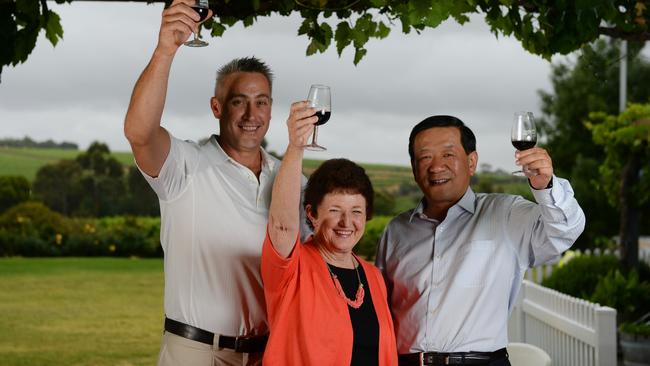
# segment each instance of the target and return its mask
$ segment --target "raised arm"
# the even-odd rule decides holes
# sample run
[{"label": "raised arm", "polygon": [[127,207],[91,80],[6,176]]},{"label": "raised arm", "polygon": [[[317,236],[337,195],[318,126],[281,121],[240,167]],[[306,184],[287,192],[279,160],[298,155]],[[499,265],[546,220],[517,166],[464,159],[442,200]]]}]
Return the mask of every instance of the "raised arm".
[{"label": "raised arm", "polygon": [[175,54],[178,49],[198,27],[199,15],[189,7],[195,0],[175,0],[170,7],[163,11],[158,43],[150,61],[140,76],[134,88],[125,120],[124,129],[125,134],[131,146],[135,159],[139,166],[144,172],[153,177],[158,175],[169,152],[170,146],[170,138],[166,130],[160,126],[166,95],[170,69]]},{"label": "raised arm", "polygon": [[517,164],[528,168],[528,177],[537,206],[521,198],[514,201],[509,213],[508,228],[520,228],[521,230],[509,230],[513,243],[522,243],[518,248],[520,262],[529,267],[541,264],[555,259],[572,246],[584,229],[586,220],[585,215],[574,196],[573,189],[568,181],[554,176],[553,171],[552,159],[545,149],[537,147],[527,150],[516,152]]},{"label": "raised arm", "polygon": [[270,207],[268,229],[271,241],[276,251],[286,259],[292,251],[298,235],[300,226],[300,205],[302,170],[303,148],[312,132],[317,119],[314,115],[316,110],[308,107],[310,103],[303,101],[292,104],[287,123],[289,135],[289,142],[279,170],[274,182]]}]

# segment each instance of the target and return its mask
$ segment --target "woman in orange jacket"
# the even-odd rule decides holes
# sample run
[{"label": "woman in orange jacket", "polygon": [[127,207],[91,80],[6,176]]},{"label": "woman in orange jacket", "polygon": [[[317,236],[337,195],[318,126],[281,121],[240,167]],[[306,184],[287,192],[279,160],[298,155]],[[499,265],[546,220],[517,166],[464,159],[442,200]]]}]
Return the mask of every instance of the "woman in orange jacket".
[{"label": "woman in orange jacket", "polygon": [[373,188],[363,168],[346,159],[335,159],[324,162],[309,178],[304,194],[304,207],[306,216],[314,234],[305,243],[301,243],[299,234],[303,148],[312,132],[317,118],[307,102],[293,103],[287,123],[289,131],[289,143],[273,187],[267,235],[263,245],[262,260],[262,272],[270,331],[270,336],[263,359],[264,365],[397,365],[397,356],[392,319],[387,303],[387,292],[382,275],[374,266],[355,255],[352,251],[364,233],[365,223],[371,218],[373,203]]}]

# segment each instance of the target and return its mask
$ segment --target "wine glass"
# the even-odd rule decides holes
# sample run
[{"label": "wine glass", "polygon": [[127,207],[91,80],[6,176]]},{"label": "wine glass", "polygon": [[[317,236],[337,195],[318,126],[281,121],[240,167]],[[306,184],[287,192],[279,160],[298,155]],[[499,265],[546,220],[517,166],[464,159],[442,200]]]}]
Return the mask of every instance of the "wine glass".
[{"label": "wine glass", "polygon": [[311,85],[308,98],[311,107],[318,110],[315,114],[319,120],[315,123],[312,140],[310,144],[303,146],[305,149],[315,151],[323,151],[327,149],[317,143],[317,134],[318,126],[325,124],[329,120],[331,113],[331,95],[329,86],[321,85]]},{"label": "wine glass", "polygon": [[[511,141],[513,146],[518,150],[523,151],[535,147],[537,142],[537,134],[533,114],[530,112],[516,112],[514,116],[511,132]],[[516,171],[512,173],[513,175],[524,176],[532,172],[524,165],[522,170]]]},{"label": "wine glass", "polygon": [[[208,0],[196,0],[194,5],[190,7],[199,14],[200,18],[198,22],[199,23],[206,19],[209,13],[209,7]],[[195,47],[203,47],[208,45],[208,43],[200,39],[200,24],[198,25],[199,29],[197,33],[194,33],[194,38],[191,40],[184,43],[186,46]]]}]

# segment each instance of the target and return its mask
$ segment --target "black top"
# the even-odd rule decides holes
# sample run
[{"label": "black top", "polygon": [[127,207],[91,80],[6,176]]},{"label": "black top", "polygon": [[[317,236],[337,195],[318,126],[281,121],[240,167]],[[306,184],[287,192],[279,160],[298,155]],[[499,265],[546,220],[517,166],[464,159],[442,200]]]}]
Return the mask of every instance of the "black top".
[{"label": "black top", "polygon": [[[348,305],[349,312],[353,330],[353,344],[351,365],[378,365],[379,343],[379,326],[376,313],[373,304],[367,279],[361,265],[358,268],[360,277],[364,287],[365,296],[362,304],[357,310]],[[354,301],[357,291],[359,283],[355,269],[346,269],[327,264],[332,272],[337,276],[342,287],[348,299]]]}]

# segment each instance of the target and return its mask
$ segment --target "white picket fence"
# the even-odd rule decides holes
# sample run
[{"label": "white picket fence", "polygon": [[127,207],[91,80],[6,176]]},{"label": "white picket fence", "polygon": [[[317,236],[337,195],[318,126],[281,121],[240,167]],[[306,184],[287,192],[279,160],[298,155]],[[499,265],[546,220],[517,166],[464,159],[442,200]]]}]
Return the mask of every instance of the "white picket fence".
[{"label": "white picket fence", "polygon": [[566,295],[524,279],[516,304],[512,311],[508,326],[509,342],[522,342],[535,345],[546,351],[551,357],[553,366],[616,366],[616,309],[605,307]]}]

